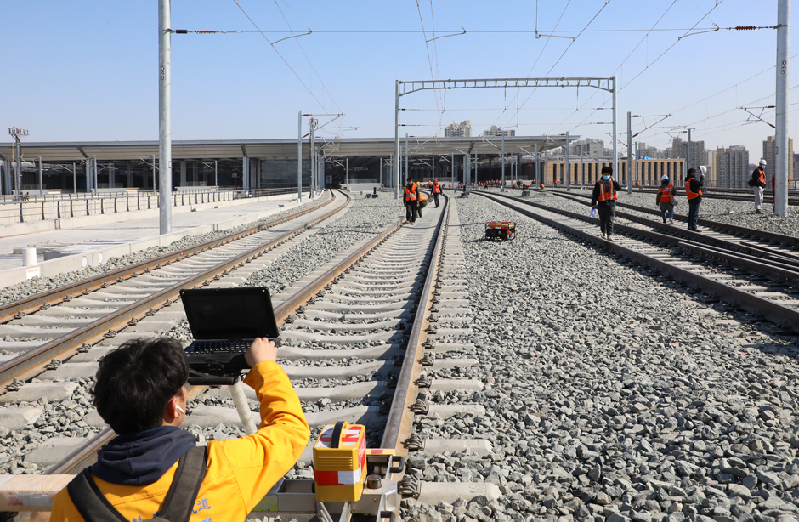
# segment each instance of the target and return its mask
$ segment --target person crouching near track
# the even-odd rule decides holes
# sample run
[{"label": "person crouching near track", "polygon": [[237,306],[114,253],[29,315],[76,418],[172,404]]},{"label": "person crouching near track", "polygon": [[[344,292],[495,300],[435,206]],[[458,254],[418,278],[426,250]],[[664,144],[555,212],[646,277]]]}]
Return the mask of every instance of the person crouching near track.
[{"label": "person crouching near track", "polygon": [[667,224],[667,218],[669,223],[673,223],[673,219],[674,199],[676,195],[676,191],[673,185],[670,181],[667,175],[663,175],[661,179],[661,185],[658,190],[656,197],[656,204],[660,207],[663,223]]},{"label": "person crouching near track", "polygon": [[702,197],[702,189],[704,178],[701,180],[696,180],[696,171],[693,167],[687,170],[687,176],[684,183],[684,186],[688,203],[688,230],[698,231],[697,224],[699,215],[699,211]]},{"label": "person crouching near track", "polygon": [[[185,419],[189,370],[188,361],[179,341],[169,338],[131,340],[101,359],[93,392],[93,402],[100,415],[116,433],[116,437],[100,449],[96,463],[79,475],[54,500],[50,521],[113,520],[140,520],[175,512],[163,504],[174,478],[177,492],[169,497],[171,505],[191,503],[182,520],[243,520],[281,477],[293,467],[308,442],[310,433],[299,399],[284,370],[276,363],[277,349],[272,341],[263,338],[255,339],[244,357],[252,367],[244,381],[255,390],[260,406],[261,422],[257,433],[231,440],[209,441],[206,448],[196,445],[194,435],[178,427]],[[87,498],[100,498],[118,514],[95,516],[97,506],[86,507]],[[84,481],[83,489],[76,489],[80,478]],[[195,495],[182,494],[187,489]],[[97,487],[86,490],[93,482]]]},{"label": "person crouching near track", "polygon": [[616,202],[618,199],[617,192],[622,189],[619,184],[612,178],[613,170],[611,166],[604,166],[601,171],[602,176],[596,183],[592,195],[592,208],[598,209],[598,214],[602,238],[612,242],[613,228],[613,224]]}]

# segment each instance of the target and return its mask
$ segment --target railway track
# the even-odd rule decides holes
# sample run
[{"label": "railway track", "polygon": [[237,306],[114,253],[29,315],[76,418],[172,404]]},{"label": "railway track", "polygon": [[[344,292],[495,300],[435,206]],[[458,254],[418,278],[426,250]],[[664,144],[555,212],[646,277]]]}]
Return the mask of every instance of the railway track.
[{"label": "railway track", "polygon": [[[640,263],[723,300],[760,315],[787,331],[799,332],[799,248],[794,237],[771,234],[767,237],[782,246],[778,246],[749,237],[745,239],[727,232],[696,233],[624,212],[617,212],[616,217],[614,241],[610,242],[601,239],[596,220],[587,217],[586,213],[563,210],[536,201],[484,192],[477,193],[527,215]],[[723,229],[730,230],[730,225],[723,225]],[[754,233],[747,229],[746,234],[750,236]],[[705,220],[705,226],[713,226]]]},{"label": "railway track", "polygon": [[[745,190],[711,189],[705,192],[703,189],[703,198],[737,201],[753,201],[752,189]],[[789,191],[788,198],[788,206],[799,206],[799,197],[796,191]],[[658,187],[649,187],[647,188],[634,188],[632,193],[640,193],[657,194]],[[772,197],[772,190],[764,191],[764,202],[770,202]],[[585,186],[590,189],[592,186]],[[562,193],[560,190],[558,193]]]},{"label": "railway track", "polygon": [[[401,218],[380,233],[357,243],[273,298],[283,341],[279,360],[294,383],[312,427],[312,443],[321,426],[343,420],[367,425],[368,447],[388,448],[404,455],[406,442],[417,449],[421,441],[412,437],[414,415],[434,415],[440,418],[481,414],[480,407],[467,404],[433,407],[424,400],[431,392],[482,389],[482,383],[470,380],[424,379],[423,367],[450,368],[474,364],[474,360],[442,356],[463,331],[464,293],[458,291],[463,283],[452,269],[440,263],[446,258],[458,265],[458,235],[447,251],[447,205],[440,211],[432,209],[413,226],[401,227]],[[8,410],[16,409],[34,428],[29,452],[15,456],[25,463],[39,462],[53,478],[43,490],[58,490],[72,474],[93,463],[96,450],[115,435],[89,405],[86,396],[75,391],[84,382],[90,382],[100,357],[128,339],[145,335],[174,335],[184,329],[182,304],[176,297],[178,289],[201,285],[234,287],[289,247],[264,236],[269,231],[260,231],[241,239],[106,287],[63,303],[72,310],[56,306],[8,322],[4,335],[27,335],[19,349],[36,346],[19,357],[38,363],[5,365],[4,380],[13,384],[0,398]],[[237,436],[244,430],[227,388],[192,386],[185,425],[200,441]],[[51,433],[71,424],[93,427],[97,434],[89,438],[48,437]],[[326,209],[302,217],[289,229],[300,235],[315,221],[329,217]],[[49,418],[33,418],[43,397],[64,406]],[[312,451],[308,448],[289,477],[302,478],[309,476]],[[406,494],[423,495],[422,483],[404,485]],[[461,441],[462,446],[484,448],[485,442]],[[455,444],[451,441],[428,441],[431,448]],[[72,405],[89,409],[85,416],[69,411]],[[486,485],[465,485],[481,495]],[[73,319],[79,307],[86,317]],[[120,307],[109,315],[106,306]],[[45,351],[62,344],[60,352]],[[440,312],[456,314],[449,318],[439,316]],[[65,346],[76,353],[68,356]],[[278,235],[286,241],[288,232]],[[437,487],[428,485],[428,493]]]}]

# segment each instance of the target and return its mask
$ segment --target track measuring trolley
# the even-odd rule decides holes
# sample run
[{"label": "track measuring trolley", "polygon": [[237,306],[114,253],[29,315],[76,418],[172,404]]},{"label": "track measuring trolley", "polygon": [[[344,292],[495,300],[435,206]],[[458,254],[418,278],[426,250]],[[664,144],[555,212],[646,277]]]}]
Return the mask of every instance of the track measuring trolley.
[{"label": "track measuring trolley", "polygon": [[485,236],[486,240],[493,240],[497,239],[506,240],[513,240],[516,236],[516,227],[514,222],[506,221],[491,221],[485,224]]}]

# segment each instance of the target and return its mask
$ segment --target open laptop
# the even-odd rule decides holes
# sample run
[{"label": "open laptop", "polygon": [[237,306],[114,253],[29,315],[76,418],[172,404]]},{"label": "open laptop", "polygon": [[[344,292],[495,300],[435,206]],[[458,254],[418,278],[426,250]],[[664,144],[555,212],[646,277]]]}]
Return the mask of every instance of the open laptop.
[{"label": "open laptop", "polygon": [[249,366],[245,360],[244,355],[254,339],[260,337],[276,339],[279,333],[268,289],[259,287],[231,287],[229,288],[200,288],[181,290],[180,294],[193,337],[195,341],[185,349],[188,357],[191,370],[217,376],[238,374]]}]

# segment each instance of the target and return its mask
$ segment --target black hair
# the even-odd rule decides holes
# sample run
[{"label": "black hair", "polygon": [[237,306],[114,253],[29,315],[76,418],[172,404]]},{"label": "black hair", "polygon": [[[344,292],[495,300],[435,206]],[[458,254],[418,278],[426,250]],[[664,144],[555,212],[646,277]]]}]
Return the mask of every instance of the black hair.
[{"label": "black hair", "polygon": [[93,391],[93,403],[100,415],[117,434],[131,434],[161,426],[163,414],[169,400],[178,393],[189,377],[188,359],[179,341],[171,338],[148,338],[130,340],[100,359]]},{"label": "black hair", "polygon": [[613,172],[613,168],[609,166],[603,166],[601,170],[601,174],[611,174],[611,176]]},{"label": "black hair", "polygon": [[687,177],[695,177],[696,171],[696,169],[694,168],[689,168],[687,172]]}]

